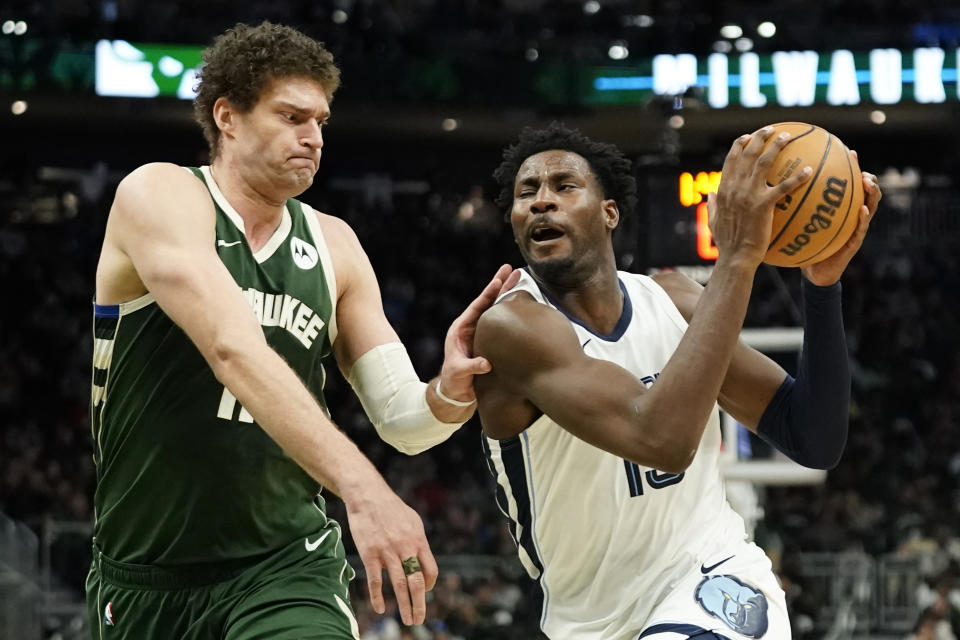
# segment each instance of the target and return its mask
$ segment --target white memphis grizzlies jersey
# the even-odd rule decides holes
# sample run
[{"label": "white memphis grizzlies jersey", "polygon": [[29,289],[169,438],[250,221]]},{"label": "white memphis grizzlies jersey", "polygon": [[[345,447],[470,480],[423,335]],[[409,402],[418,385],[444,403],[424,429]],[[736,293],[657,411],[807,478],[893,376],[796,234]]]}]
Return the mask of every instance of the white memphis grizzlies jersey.
[{"label": "white memphis grizzlies jersey", "polygon": [[[719,551],[741,543],[746,536],[742,519],[728,506],[719,469],[721,438],[718,411],[715,406],[693,462],[683,474],[675,475],[636,465],[582,441],[544,415],[516,437],[502,441],[483,437],[490,468],[497,482],[497,503],[508,518],[522,565],[543,591],[541,627],[552,640],[635,640],[653,611],[682,577]],[[653,385],[683,336],[688,325],[665,291],[648,276],[619,272],[624,299],[623,313],[612,334],[598,335],[570,317],[571,325],[588,356],[618,363],[648,386]],[[525,270],[519,284],[509,293],[524,290],[540,302],[556,308]],[[578,392],[574,381],[569,393]]]}]

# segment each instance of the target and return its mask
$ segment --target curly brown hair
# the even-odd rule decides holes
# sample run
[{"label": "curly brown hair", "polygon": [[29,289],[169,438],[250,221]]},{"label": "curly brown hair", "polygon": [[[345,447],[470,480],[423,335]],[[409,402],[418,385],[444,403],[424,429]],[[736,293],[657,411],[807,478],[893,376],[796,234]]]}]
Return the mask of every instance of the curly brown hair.
[{"label": "curly brown hair", "polygon": [[340,83],[340,71],[334,63],[333,55],[321,43],[292,28],[265,21],[254,27],[239,23],[216,38],[211,46],[204,50],[202,56],[204,62],[198,74],[197,93],[194,102],[194,118],[201,126],[209,147],[211,161],[216,158],[219,148],[220,133],[213,116],[213,106],[217,99],[224,97],[234,106],[244,112],[250,112],[272,80],[285,77],[305,77],[316,81],[323,87],[328,101],[332,101],[333,95]]}]

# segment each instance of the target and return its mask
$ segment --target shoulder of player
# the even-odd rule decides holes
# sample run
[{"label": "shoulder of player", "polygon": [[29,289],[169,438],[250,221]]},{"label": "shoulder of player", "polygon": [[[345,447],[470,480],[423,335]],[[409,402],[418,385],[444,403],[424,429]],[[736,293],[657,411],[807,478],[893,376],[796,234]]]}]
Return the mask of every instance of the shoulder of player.
[{"label": "shoulder of player", "polygon": [[146,195],[156,195],[155,190],[159,188],[171,187],[195,192],[204,193],[205,189],[202,182],[191,173],[179,166],[171,163],[157,162],[142,165],[123,178],[118,187],[118,194],[138,194],[144,191],[150,192]]},{"label": "shoulder of player", "polygon": [[352,251],[363,251],[358,237],[356,233],[346,221],[336,216],[312,209],[313,215],[315,215],[320,224],[320,227],[326,241],[331,247],[331,251],[338,249],[348,249]]},{"label": "shoulder of player", "polygon": [[206,204],[211,214],[213,210],[209,195],[203,183],[183,168],[170,163],[150,163],[139,167],[122,179],[117,188],[111,215],[118,214],[123,218],[129,218],[134,221],[144,222],[150,218],[155,218],[158,223],[175,220],[178,215],[189,215],[193,217],[197,215],[196,207],[202,207]]},{"label": "shoulder of player", "polygon": [[684,274],[677,272],[662,272],[651,277],[667,294],[685,319],[689,321],[693,313],[703,289],[701,285]]},{"label": "shoulder of player", "polygon": [[566,318],[558,311],[537,301],[527,291],[519,291],[510,294],[484,312],[478,321],[474,342],[475,352],[489,359],[496,369],[507,364],[522,368],[539,361],[542,355],[565,343],[562,338],[567,335],[571,344],[576,345],[575,333]]}]

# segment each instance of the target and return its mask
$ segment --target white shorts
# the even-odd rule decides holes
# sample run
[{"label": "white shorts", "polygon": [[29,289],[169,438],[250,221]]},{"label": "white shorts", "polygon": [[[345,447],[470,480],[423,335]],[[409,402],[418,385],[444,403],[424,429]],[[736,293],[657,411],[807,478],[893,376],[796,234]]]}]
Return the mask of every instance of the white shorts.
[{"label": "white shorts", "polygon": [[764,552],[754,544],[746,541],[712,554],[679,581],[667,596],[653,611],[637,640],[685,640],[712,631],[717,637],[732,640],[789,640],[791,633],[784,593],[772,571],[771,564]]}]

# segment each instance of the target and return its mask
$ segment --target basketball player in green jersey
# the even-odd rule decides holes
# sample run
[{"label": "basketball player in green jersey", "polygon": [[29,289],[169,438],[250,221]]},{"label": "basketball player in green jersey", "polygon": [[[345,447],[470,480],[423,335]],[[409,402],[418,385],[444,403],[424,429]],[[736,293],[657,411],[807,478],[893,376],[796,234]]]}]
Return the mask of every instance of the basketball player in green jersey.
[{"label": "basketball player in green jersey", "polygon": [[321,156],[323,134],[340,74],[323,45],[292,29],[265,23],[255,28],[237,24],[205,51],[195,110],[210,147],[212,165],[194,170],[160,163],[141,167],[121,181],[110,213],[96,276],[92,424],[97,475],[93,562],[86,587],[93,637],[151,639],[358,638],[346,588],[354,573],[345,561],[339,525],[326,517],[320,486],[342,496],[366,574],[373,609],[383,613],[382,576],[386,569],[406,625],[425,621],[425,592],[433,587],[438,572],[419,517],[391,491],[374,467],[332,422],[323,403],[323,356],[332,352],[383,439],[411,455],[445,439],[474,413],[473,375],[489,371],[489,363],[469,353],[476,320],[510,278],[507,265],[448,330],[440,376],[422,383],[384,314],[375,274],[353,231],[343,222],[292,199],[311,186]]}]

